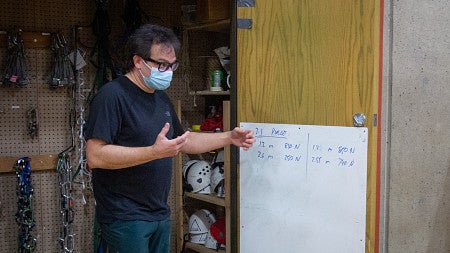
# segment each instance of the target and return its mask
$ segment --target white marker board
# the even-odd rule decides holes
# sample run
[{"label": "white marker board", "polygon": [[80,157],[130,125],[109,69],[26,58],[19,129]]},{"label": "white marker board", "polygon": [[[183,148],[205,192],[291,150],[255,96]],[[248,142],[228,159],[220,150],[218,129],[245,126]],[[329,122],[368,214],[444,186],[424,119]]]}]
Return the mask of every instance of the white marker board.
[{"label": "white marker board", "polygon": [[254,130],[256,141],[250,150],[240,152],[240,206],[239,210],[240,228],[240,253],[256,252],[261,253],[281,252],[286,253],[306,252],[311,253],[354,253],[365,252],[366,201],[368,128],[258,123],[240,123],[241,128]]}]

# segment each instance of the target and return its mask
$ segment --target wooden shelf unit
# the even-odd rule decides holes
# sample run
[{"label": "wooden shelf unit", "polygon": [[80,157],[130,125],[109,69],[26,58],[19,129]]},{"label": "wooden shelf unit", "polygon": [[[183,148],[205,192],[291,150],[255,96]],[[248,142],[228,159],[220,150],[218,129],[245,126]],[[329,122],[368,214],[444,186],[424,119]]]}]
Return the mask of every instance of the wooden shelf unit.
[{"label": "wooden shelf unit", "polygon": [[[226,225],[226,245],[231,245],[230,233],[231,215],[231,201],[229,192],[231,188],[230,179],[231,172],[230,159],[230,147],[226,146],[224,149],[224,160],[225,196],[223,199],[212,194],[199,194],[188,192],[183,193],[182,172],[183,161],[181,155],[177,155],[175,162],[177,167],[175,176],[176,176],[176,195],[177,229],[177,252],[181,252],[184,243],[185,227],[185,219],[183,205],[184,207],[184,199],[194,199],[218,206],[223,207],[225,211]],[[223,121],[224,131],[230,130],[230,101],[223,101]],[[207,248],[202,245],[187,242],[185,246],[200,253],[217,252],[217,251]],[[218,252],[229,253],[231,247],[227,246],[225,250],[219,250]],[[181,113],[181,106],[179,102],[177,111]]]},{"label": "wooden shelf unit", "polygon": [[221,198],[216,196],[212,194],[199,194],[188,192],[186,192],[185,195],[187,197],[200,200],[205,202],[210,203],[221,206],[225,207],[225,198]]},{"label": "wooden shelf unit", "polygon": [[195,250],[195,251],[203,253],[224,253],[227,251],[220,249],[217,251],[213,249],[210,249],[202,245],[189,242],[186,243],[186,248],[189,249]]}]

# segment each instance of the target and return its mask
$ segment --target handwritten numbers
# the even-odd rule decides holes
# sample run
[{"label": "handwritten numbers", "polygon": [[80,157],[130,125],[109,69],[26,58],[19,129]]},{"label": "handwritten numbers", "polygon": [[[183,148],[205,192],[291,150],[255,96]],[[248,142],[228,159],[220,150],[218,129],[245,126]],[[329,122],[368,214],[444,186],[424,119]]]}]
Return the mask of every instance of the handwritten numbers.
[{"label": "handwritten numbers", "polygon": [[285,143],[284,146],[285,149],[298,149],[300,148],[300,144]]},{"label": "handwritten numbers", "polygon": [[265,153],[260,151],[258,151],[257,157],[260,159],[264,159],[265,157]]},{"label": "handwritten numbers", "polygon": [[352,154],[355,153],[355,148],[353,147],[351,148],[343,146],[338,146],[338,152],[339,154],[350,153]]},{"label": "handwritten numbers", "polygon": [[314,163],[320,164],[321,162],[322,157],[318,156],[319,157],[312,157],[311,161]]},{"label": "handwritten numbers", "polygon": [[255,135],[258,136],[262,136],[263,135],[262,128],[255,128]]},{"label": "handwritten numbers", "polygon": [[338,161],[338,166],[343,166],[352,167],[355,163],[355,161],[353,160],[349,161],[342,158],[338,158],[339,162]]},{"label": "handwritten numbers", "polygon": [[355,158],[358,153],[357,146],[343,142],[326,143],[315,135],[311,135],[311,143],[309,138],[311,133],[303,128],[298,132],[292,131],[283,125],[270,125],[264,129],[260,127],[253,128],[255,136],[258,140],[257,144],[255,145],[257,150],[254,154],[258,160],[269,161],[269,160],[281,162],[295,163],[304,167],[308,171],[308,167],[315,170],[328,169],[347,168],[356,167],[355,163],[357,162]]}]

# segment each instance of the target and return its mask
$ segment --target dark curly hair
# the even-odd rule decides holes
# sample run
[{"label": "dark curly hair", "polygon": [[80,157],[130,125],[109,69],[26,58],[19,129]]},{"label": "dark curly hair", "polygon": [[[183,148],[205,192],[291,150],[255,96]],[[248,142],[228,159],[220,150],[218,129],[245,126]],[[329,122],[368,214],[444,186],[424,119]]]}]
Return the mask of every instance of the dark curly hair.
[{"label": "dark curly hair", "polygon": [[178,38],[172,30],[168,28],[159,25],[153,24],[146,24],[135,30],[133,34],[129,38],[126,44],[125,49],[125,54],[124,71],[127,72],[131,71],[134,67],[133,58],[134,55],[138,55],[144,58],[150,58],[150,50],[153,45],[158,44],[162,44],[168,47],[173,47],[176,53],[178,53],[180,49],[180,42]]}]

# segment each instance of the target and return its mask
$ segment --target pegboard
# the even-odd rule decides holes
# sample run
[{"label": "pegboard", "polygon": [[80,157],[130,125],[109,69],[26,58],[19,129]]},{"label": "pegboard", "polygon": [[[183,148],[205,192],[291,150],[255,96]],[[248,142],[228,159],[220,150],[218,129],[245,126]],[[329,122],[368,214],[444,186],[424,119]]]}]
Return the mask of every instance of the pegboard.
[{"label": "pegboard", "polygon": [[[56,155],[71,145],[72,137],[69,122],[69,114],[73,100],[72,87],[49,89],[49,76],[52,65],[52,53],[50,48],[26,48],[29,84],[22,88],[12,87],[0,87],[0,157],[12,157]],[[90,88],[95,76],[95,69],[89,62],[89,53],[95,41],[90,25],[93,19],[95,10],[95,1],[89,0],[74,1],[54,0],[37,0],[23,1],[7,0],[0,3],[0,31],[8,31],[12,29],[21,29],[25,32],[61,33],[72,43],[73,27],[79,27],[79,47],[86,52],[84,59],[89,64],[81,70],[86,89]],[[34,188],[34,214],[37,226],[33,230],[38,239],[36,253],[61,251],[58,241],[61,224],[59,197],[58,175],[54,169],[46,171],[34,171],[32,176]],[[17,252],[17,242],[18,228],[14,218],[17,208],[16,185],[16,175],[12,172],[0,173],[0,235],[3,239],[0,249],[0,253]],[[95,207],[92,191],[85,191],[86,205],[81,204],[81,187],[74,185],[75,206],[75,252],[93,252],[93,220]],[[204,115],[204,98],[196,97],[198,107],[194,107],[193,96],[188,95],[188,90],[184,84],[181,72],[175,72],[171,87],[167,91],[172,101],[181,100],[183,112],[183,126],[187,127],[201,123]],[[174,28],[179,33],[181,24],[181,5],[187,1],[179,0],[161,1],[140,1],[141,7],[149,17],[149,22],[162,24]],[[197,56],[214,54],[211,50],[224,44],[216,40],[211,40],[209,34],[200,32],[195,34],[190,46],[196,60],[192,62],[193,88],[198,91],[206,86],[203,80],[204,63]],[[111,41],[121,35],[123,22],[120,18],[123,1],[113,1],[109,3],[108,11],[111,25]],[[27,111],[34,108],[38,111],[39,132],[37,137],[31,138],[27,133]],[[175,252],[176,213],[172,211],[172,252]],[[0,72],[4,70],[7,51],[6,47],[0,47]],[[172,184],[168,202],[172,210],[175,210],[175,195],[174,184]],[[5,165],[12,168],[13,164]],[[33,159],[31,164],[33,170]]]}]

